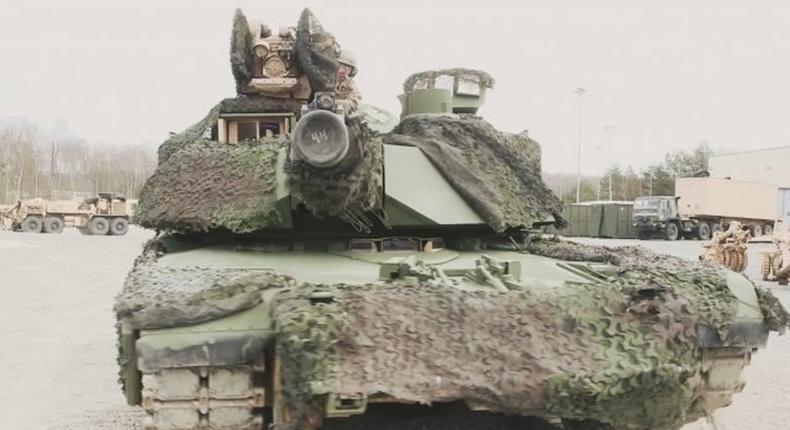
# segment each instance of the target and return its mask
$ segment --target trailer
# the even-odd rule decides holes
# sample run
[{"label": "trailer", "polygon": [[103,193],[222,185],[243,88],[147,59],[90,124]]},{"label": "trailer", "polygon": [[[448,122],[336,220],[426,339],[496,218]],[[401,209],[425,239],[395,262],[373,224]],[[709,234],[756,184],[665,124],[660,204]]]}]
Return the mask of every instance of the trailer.
[{"label": "trailer", "polygon": [[81,233],[89,235],[125,235],[128,231],[128,226],[130,217],[125,196],[113,193],[100,193],[95,196],[82,201],[47,200],[39,198],[19,201],[15,206],[3,213],[3,224],[12,230],[33,233],[62,233],[65,227],[73,227],[78,229]]},{"label": "trailer", "polygon": [[709,240],[714,232],[726,230],[732,221],[737,221],[749,229],[753,237],[772,234],[777,210],[777,187],[773,185],[717,178],[678,178],[675,185],[675,196],[659,196],[639,197],[634,201],[633,224],[640,239],[659,237],[674,240],[682,237]]}]

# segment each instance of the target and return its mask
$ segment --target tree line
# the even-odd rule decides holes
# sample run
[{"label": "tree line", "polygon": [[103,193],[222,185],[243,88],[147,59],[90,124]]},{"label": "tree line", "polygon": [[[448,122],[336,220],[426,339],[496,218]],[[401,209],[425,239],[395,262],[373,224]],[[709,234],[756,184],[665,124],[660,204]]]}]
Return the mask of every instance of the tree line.
[{"label": "tree line", "polygon": [[156,166],[156,152],[150,145],[112,145],[104,143],[92,143],[80,138],[66,135],[53,135],[42,128],[25,120],[0,120],[0,204],[11,204],[19,200],[37,197],[49,199],[80,199],[94,195],[99,192],[113,192],[125,194],[129,198],[137,198],[147,177],[152,174]]},{"label": "tree line", "polygon": [[[691,151],[677,151],[667,153],[662,161],[653,163],[646,168],[639,171],[630,166],[623,166],[616,164],[611,165],[599,176],[586,176],[582,177],[580,189],[580,201],[605,200],[634,201],[635,197],[653,195],[674,195],[675,191],[674,187],[676,178],[697,176],[708,172],[708,162],[713,150],[707,141],[702,141]],[[544,178],[551,189],[567,203],[572,203],[576,201],[576,176],[572,174],[564,174],[544,174]],[[611,182],[611,199],[609,192]]]}]

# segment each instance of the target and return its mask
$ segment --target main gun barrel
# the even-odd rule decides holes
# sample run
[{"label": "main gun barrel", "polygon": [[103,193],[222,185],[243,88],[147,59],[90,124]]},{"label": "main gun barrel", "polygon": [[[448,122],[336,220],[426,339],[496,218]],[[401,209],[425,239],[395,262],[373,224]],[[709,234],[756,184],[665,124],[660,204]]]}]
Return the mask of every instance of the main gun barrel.
[{"label": "main gun barrel", "polygon": [[336,167],[344,161],[349,154],[349,133],[342,116],[328,110],[318,109],[307,113],[298,121],[293,132],[292,149],[294,158],[302,160],[314,167],[324,169]]}]

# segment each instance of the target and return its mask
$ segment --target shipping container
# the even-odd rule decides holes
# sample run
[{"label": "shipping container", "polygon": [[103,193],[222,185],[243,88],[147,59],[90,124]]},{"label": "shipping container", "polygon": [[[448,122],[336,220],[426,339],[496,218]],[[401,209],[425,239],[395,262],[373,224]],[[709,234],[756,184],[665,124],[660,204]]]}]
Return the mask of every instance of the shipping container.
[{"label": "shipping container", "polygon": [[575,204],[570,204],[562,211],[568,222],[568,227],[561,232],[565,236],[586,237],[631,238],[635,237],[632,220],[633,203],[620,201],[595,201]]},{"label": "shipping container", "polygon": [[759,183],[716,178],[681,178],[676,180],[676,196],[679,197],[678,208],[681,217],[692,218],[713,217],[735,219],[772,220],[776,217],[776,204],[777,186]]}]

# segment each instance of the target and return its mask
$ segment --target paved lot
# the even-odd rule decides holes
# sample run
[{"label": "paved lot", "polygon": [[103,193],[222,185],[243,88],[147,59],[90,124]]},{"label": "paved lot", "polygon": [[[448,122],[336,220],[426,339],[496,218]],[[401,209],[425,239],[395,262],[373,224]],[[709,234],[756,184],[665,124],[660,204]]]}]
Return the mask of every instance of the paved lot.
[{"label": "paved lot", "polygon": [[[0,397],[0,429],[105,430],[134,428],[133,422],[139,411],[125,406],[116,379],[114,318],[112,312],[112,302],[143,243],[153,235],[149,232],[133,228],[126,237],[89,237],[68,229],[63,235],[23,234],[0,231]],[[745,391],[737,396],[733,405],[716,413],[717,430],[786,430],[790,421],[790,410],[784,408],[790,401],[790,391],[785,384],[790,383],[790,337],[773,337],[768,349],[755,354],[752,366],[746,372],[747,383]],[[651,241],[640,243],[658,251],[694,259],[700,250],[700,242],[686,241],[675,242]],[[749,273],[755,280],[759,254],[768,245],[751,245]],[[790,306],[790,288],[771,286],[784,303]],[[633,244],[637,241],[609,240],[585,240],[585,242],[613,245]],[[683,430],[705,430],[714,428],[710,423],[700,422],[688,426]]]}]

